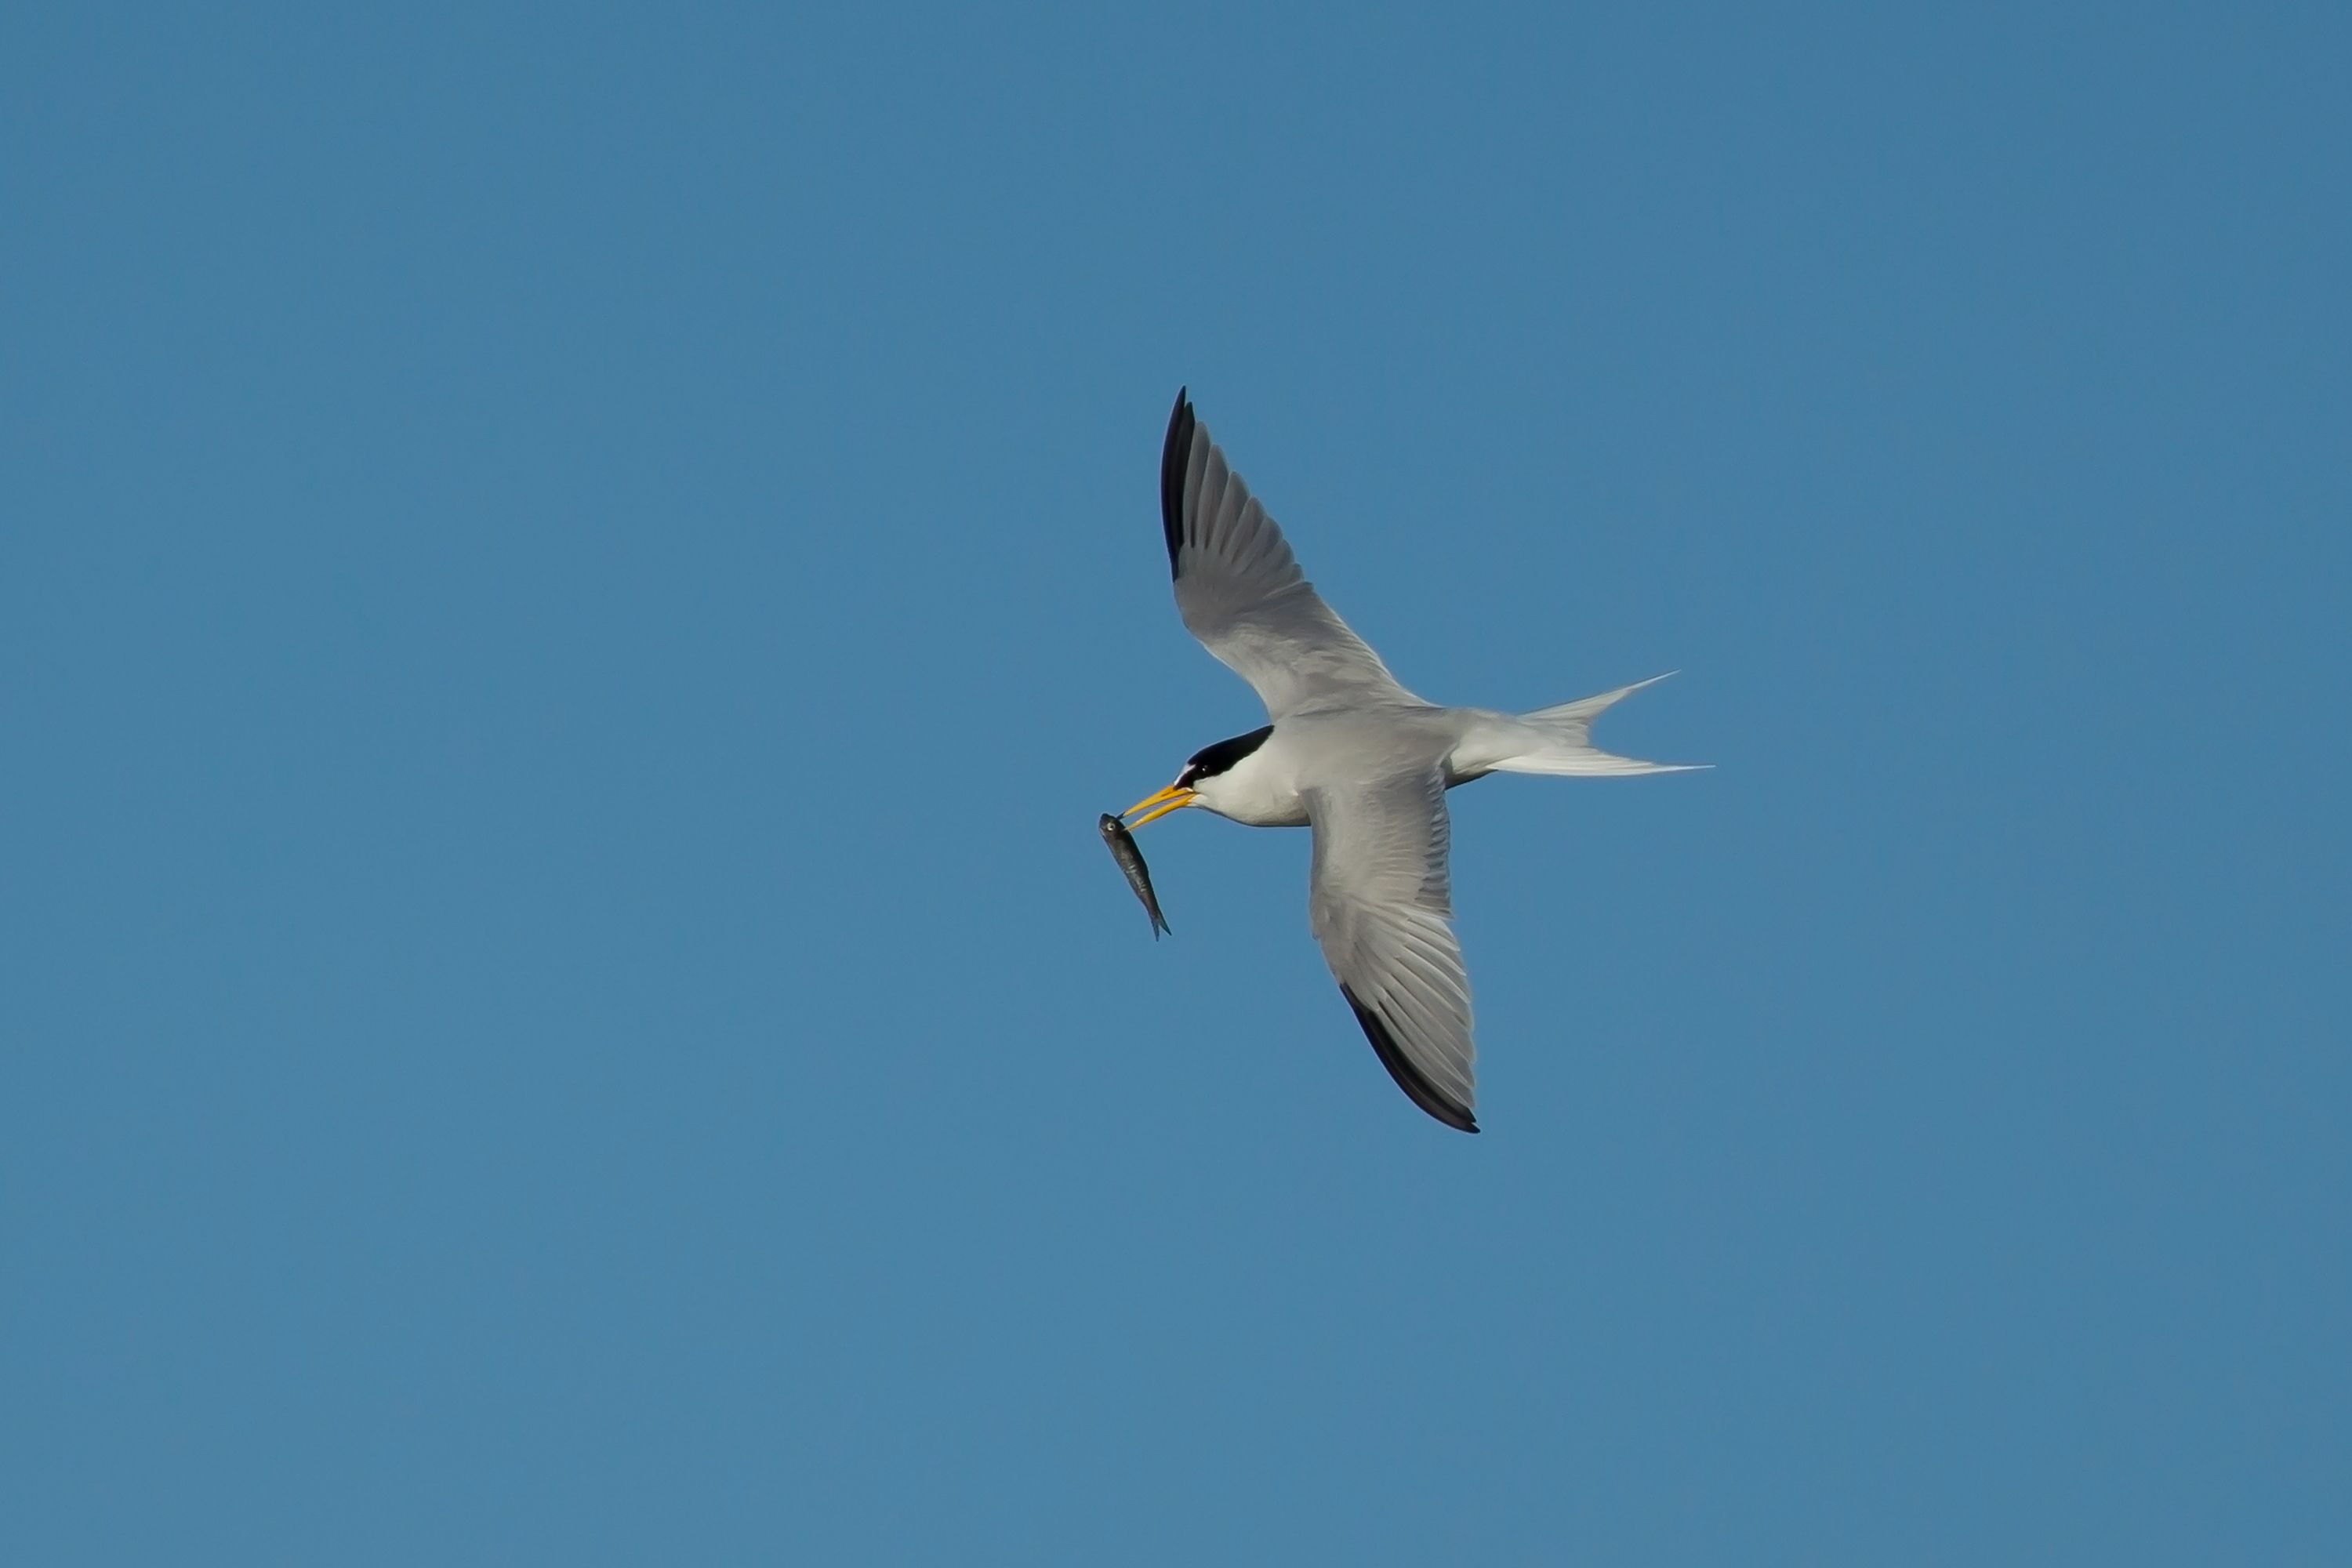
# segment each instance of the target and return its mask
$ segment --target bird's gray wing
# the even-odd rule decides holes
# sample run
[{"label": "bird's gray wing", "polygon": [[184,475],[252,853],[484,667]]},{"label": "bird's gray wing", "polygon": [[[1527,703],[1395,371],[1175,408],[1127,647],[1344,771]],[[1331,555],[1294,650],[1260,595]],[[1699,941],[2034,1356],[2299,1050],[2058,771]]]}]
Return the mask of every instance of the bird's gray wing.
[{"label": "bird's gray wing", "polygon": [[1306,801],[1314,836],[1309,908],[1311,928],[1343,993],[1384,1066],[1405,1093],[1428,1114],[1457,1130],[1475,1133],[1472,1012],[1465,963],[1450,924],[1449,825],[1442,776],[1433,768],[1310,790]]},{"label": "bird's gray wing", "polygon": [[1161,487],[1164,531],[1178,607],[1186,626],[1214,657],[1236,671],[1256,690],[1273,720],[1333,701],[1413,701],[1372,651],[1330,608],[1307,581],[1281,531],[1227,462],[1180,390],[1164,441]]}]

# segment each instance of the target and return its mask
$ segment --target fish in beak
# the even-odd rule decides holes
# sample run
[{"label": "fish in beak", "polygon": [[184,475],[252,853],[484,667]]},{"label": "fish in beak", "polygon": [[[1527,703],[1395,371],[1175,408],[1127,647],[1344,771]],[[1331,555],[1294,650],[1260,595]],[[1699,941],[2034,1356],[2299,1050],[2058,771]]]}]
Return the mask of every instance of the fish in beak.
[{"label": "fish in beak", "polygon": [[1160,908],[1146,864],[1131,836],[1117,816],[1104,813],[1099,819],[1099,830],[1131,889],[1146,910],[1152,924],[1155,941],[1161,932],[1172,933]]}]

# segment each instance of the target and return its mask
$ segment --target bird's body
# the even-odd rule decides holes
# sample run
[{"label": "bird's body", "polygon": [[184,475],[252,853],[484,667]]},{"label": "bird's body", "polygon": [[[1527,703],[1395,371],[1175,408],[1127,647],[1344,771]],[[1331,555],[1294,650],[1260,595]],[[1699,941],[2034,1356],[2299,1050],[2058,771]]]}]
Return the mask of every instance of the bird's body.
[{"label": "bird's body", "polygon": [[1162,456],[1163,525],[1181,615],[1207,649],[1244,677],[1265,700],[1271,724],[1197,752],[1173,784],[1126,812],[1137,827],[1183,806],[1198,806],[1252,826],[1313,826],[1317,837],[1310,882],[1310,925],[1347,999],[1385,1067],[1415,1104],[1448,1125],[1475,1133],[1471,1014],[1466,976],[1449,920],[1447,789],[1496,771],[1584,775],[1676,771],[1674,766],[1613,756],[1587,743],[1592,719],[1645,682],[1526,715],[1433,705],[1409,693],[1307,583],[1279,530],[1229,467],[1180,391]]},{"label": "bird's body", "polygon": [[1263,742],[1224,772],[1199,779],[1193,786],[1197,805],[1252,826],[1310,826],[1309,796],[1347,779],[1390,771],[1438,772],[1454,747],[1457,727],[1453,711],[1426,705],[1397,704],[1299,712],[1277,720]]},{"label": "bird's body", "polygon": [[1311,791],[1385,773],[1435,773],[1447,789],[1485,776],[1549,745],[1551,738],[1515,716],[1488,710],[1442,707],[1414,700],[1308,710],[1292,714],[1273,724],[1265,741],[1226,771],[1196,781],[1194,805],[1251,826],[1311,826],[1306,802]]}]

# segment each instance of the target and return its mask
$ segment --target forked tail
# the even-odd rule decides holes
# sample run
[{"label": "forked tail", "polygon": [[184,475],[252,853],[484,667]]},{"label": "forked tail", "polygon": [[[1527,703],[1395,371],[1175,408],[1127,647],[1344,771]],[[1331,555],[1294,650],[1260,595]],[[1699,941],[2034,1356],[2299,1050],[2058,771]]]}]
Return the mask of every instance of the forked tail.
[{"label": "forked tail", "polygon": [[1688,770],[1706,764],[1666,764],[1615,755],[1592,747],[1589,739],[1592,723],[1601,713],[1627,696],[1666,677],[1663,675],[1578,700],[1518,715],[1486,714],[1456,747],[1451,761],[1453,771],[1465,779],[1493,772],[1578,776],[1631,775]]}]

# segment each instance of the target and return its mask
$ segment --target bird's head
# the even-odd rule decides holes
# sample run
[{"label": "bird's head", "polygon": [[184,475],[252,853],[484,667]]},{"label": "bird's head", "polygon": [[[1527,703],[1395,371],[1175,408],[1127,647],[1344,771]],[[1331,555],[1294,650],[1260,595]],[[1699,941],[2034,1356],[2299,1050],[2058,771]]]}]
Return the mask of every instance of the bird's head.
[{"label": "bird's head", "polygon": [[1189,759],[1173,784],[1121,813],[1128,827],[1134,829],[1187,806],[1199,805],[1218,811],[1220,789],[1231,781],[1234,768],[1256,752],[1272,732],[1272,725],[1204,747]]}]

